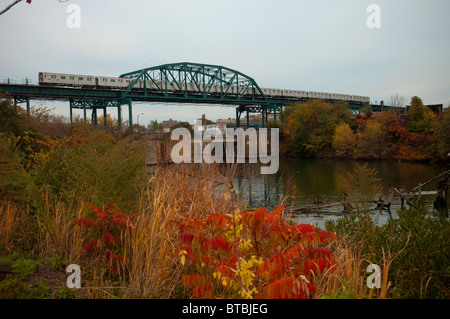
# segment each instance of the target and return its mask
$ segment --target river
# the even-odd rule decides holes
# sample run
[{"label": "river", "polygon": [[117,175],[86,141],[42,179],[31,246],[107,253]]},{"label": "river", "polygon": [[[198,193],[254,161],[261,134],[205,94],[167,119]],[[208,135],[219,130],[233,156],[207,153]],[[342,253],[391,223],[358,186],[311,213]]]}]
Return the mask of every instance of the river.
[{"label": "river", "polygon": [[[316,199],[325,202],[341,201],[343,197],[342,186],[342,177],[347,176],[347,172],[353,172],[357,165],[362,165],[366,162],[346,160],[324,159],[280,159],[279,171],[273,175],[260,175],[259,164],[240,164],[235,176],[235,186],[242,199],[249,202],[249,207],[265,207],[272,210],[283,201],[290,208],[297,208],[312,205]],[[401,191],[409,191],[417,187],[419,183],[423,183],[443,173],[445,169],[444,165],[389,161],[368,161],[367,168],[375,168],[383,190],[380,196],[387,201],[391,188],[396,188]],[[327,219],[341,218],[342,205],[324,210],[327,214],[321,214],[313,213],[297,215],[294,217],[298,222],[312,224],[322,228]],[[374,217],[378,223],[383,223],[388,219],[388,214],[385,210],[380,214],[375,209],[376,205],[373,203]],[[401,206],[400,196],[394,196],[391,206],[391,211],[395,217],[397,211]],[[432,207],[435,196],[423,196],[422,201]],[[436,190],[436,181],[426,186],[421,190]]]}]

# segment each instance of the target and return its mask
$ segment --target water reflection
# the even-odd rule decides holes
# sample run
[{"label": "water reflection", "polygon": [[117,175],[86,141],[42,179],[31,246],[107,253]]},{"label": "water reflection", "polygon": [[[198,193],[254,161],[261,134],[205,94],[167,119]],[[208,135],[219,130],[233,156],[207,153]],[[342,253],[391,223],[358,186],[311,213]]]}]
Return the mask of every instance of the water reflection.
[{"label": "water reflection", "polygon": [[[345,160],[309,159],[280,159],[280,168],[277,174],[271,175],[260,175],[259,164],[241,164],[238,169],[235,180],[236,188],[243,200],[248,200],[250,207],[265,207],[272,210],[282,202],[291,208],[302,207],[311,205],[318,200],[326,202],[343,200],[342,188],[339,184],[339,178],[354,170],[356,166],[364,164],[363,162]],[[444,171],[444,167],[438,165],[418,163],[408,163],[388,161],[369,161],[368,168],[376,168],[383,188],[384,199],[388,199],[389,192],[394,187],[400,190],[409,191],[416,187],[420,183],[426,182]],[[336,216],[311,214],[307,216],[301,215],[301,222],[323,225],[324,220],[331,218],[337,218],[343,207],[335,207],[327,210]],[[394,197],[391,208],[394,214],[396,210],[400,208],[400,198]],[[431,206],[435,198],[434,196],[427,196],[422,199]],[[423,190],[436,190],[436,183],[431,183],[423,188]],[[388,217],[386,212],[378,216],[381,223]]]}]

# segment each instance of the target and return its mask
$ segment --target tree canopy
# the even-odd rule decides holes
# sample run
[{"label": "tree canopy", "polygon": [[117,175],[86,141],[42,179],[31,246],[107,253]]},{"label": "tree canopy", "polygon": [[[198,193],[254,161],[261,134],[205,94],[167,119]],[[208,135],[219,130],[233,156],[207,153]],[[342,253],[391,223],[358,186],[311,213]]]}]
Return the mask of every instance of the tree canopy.
[{"label": "tree canopy", "polygon": [[423,133],[430,133],[432,129],[435,118],[434,113],[428,108],[424,105],[421,98],[414,96],[411,100],[411,104],[410,108],[408,112],[408,123],[407,128],[410,132]]}]

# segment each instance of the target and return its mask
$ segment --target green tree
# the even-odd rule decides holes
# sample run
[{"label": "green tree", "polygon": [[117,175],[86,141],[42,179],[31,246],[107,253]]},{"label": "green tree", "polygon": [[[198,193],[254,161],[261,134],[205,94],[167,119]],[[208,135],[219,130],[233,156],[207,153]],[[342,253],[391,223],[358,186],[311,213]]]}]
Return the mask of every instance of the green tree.
[{"label": "green tree", "polygon": [[151,120],[147,127],[147,130],[153,133],[160,132],[162,129],[162,123],[160,123],[156,120]]},{"label": "green tree", "polygon": [[299,156],[315,156],[331,150],[336,126],[342,123],[346,123],[350,122],[351,112],[349,108],[344,104],[338,104],[332,105],[326,102],[317,100],[308,102],[304,104],[298,104],[294,106],[286,114],[286,131],[293,145],[294,155]]},{"label": "green tree", "polygon": [[203,121],[203,118],[200,118],[196,120],[202,120],[202,126],[212,125],[216,123],[215,122],[205,118]]},{"label": "green tree", "polygon": [[408,123],[407,127],[408,131],[418,133],[427,134],[431,132],[433,127],[436,120],[434,113],[428,108],[424,105],[421,98],[414,96],[411,100],[411,105],[407,115],[408,119]]},{"label": "green tree", "polygon": [[31,129],[29,119],[25,112],[21,108],[14,106],[10,100],[6,99],[0,100],[0,133],[12,134],[16,136],[23,135],[24,131]]},{"label": "green tree", "polygon": [[178,122],[176,125],[171,128],[171,132],[172,131],[178,128],[184,128],[188,129],[191,133],[193,133],[193,129],[191,124],[188,122]]}]

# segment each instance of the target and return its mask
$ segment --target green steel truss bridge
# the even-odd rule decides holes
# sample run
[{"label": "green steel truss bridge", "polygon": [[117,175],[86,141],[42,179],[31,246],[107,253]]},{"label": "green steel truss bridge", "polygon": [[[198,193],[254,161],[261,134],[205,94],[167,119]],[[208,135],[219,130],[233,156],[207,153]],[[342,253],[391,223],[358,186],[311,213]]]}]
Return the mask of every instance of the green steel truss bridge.
[{"label": "green steel truss bridge", "polygon": [[[216,104],[236,107],[236,126],[241,126],[240,120],[243,113],[247,114],[247,127],[250,113],[262,113],[262,126],[265,126],[269,113],[273,113],[274,119],[285,105],[307,100],[303,98],[275,99],[267,97],[254,79],[238,71],[223,66],[192,63],[181,63],[167,64],[139,70],[120,75],[119,79],[128,80],[126,85],[121,87],[104,87],[100,85],[86,86],[78,86],[43,84],[37,85],[4,83],[0,85],[0,92],[13,99],[16,105],[20,103],[26,103],[27,112],[30,112],[30,100],[48,100],[69,101],[70,107],[70,118],[73,119],[73,109],[82,109],[86,120],[88,110],[92,112],[92,121],[97,124],[97,110],[102,110],[106,122],[107,108],[117,108],[118,123],[122,125],[122,108],[127,106],[129,114],[129,126],[133,124],[132,106],[134,102],[192,103]],[[358,110],[363,104],[350,102],[349,107]]]}]

